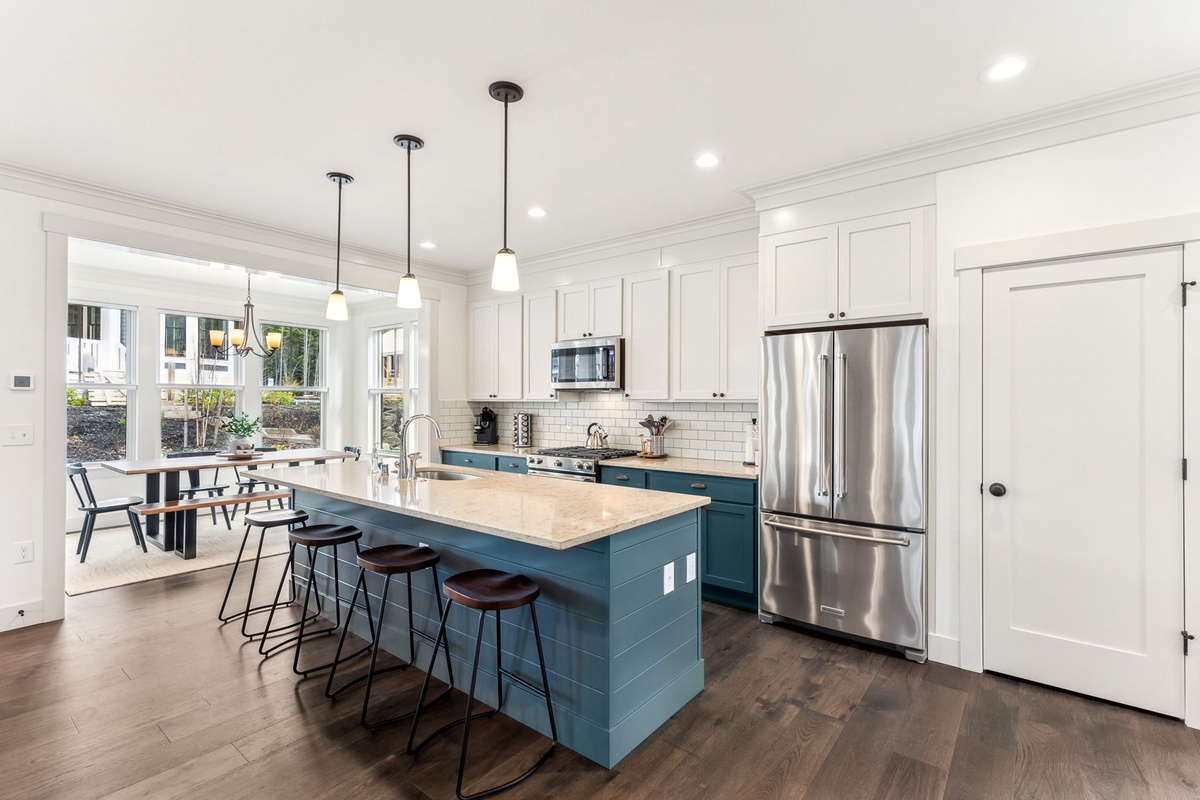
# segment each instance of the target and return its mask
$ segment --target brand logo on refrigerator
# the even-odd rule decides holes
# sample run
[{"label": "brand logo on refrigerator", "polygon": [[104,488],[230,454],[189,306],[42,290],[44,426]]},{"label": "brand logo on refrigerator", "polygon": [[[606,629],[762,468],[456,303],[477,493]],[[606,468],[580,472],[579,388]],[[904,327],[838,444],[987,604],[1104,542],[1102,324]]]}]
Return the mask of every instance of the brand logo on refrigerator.
[{"label": "brand logo on refrigerator", "polygon": [[820,605],[820,612],[831,614],[840,617],[845,617],[845,611],[842,609],[824,605]]}]

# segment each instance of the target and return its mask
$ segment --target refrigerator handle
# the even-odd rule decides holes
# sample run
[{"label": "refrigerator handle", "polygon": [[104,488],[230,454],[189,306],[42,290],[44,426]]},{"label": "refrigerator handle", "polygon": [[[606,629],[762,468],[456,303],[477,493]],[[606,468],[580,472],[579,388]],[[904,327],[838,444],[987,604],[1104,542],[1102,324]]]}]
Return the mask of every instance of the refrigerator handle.
[{"label": "refrigerator handle", "polygon": [[818,492],[819,496],[825,497],[829,496],[830,467],[829,461],[825,456],[827,449],[827,436],[829,403],[828,398],[828,355],[823,353],[818,356],[819,364],[820,385],[819,392],[821,412],[821,416],[818,422],[819,432],[819,451],[821,455],[822,463],[820,471],[821,484]]},{"label": "refrigerator handle", "polygon": [[835,373],[835,389],[840,395],[838,427],[840,431],[840,453],[835,459],[839,473],[839,480],[835,486],[835,493],[837,498],[844,498],[847,493],[847,474],[846,470],[847,454],[846,450],[847,412],[848,393],[846,384],[848,379],[848,360],[846,352],[840,352],[837,357],[841,364],[841,376],[839,380]]}]

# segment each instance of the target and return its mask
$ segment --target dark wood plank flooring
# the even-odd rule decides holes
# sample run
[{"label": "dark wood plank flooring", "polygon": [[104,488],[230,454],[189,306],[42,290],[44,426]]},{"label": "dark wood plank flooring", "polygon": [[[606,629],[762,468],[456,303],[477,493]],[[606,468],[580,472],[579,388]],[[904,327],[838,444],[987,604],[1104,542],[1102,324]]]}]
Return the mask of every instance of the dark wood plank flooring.
[{"label": "dark wood plank flooring", "polygon": [[[918,666],[892,654],[761,623],[750,613],[706,602],[703,623],[707,689],[616,768],[608,771],[562,749],[537,776],[504,796],[512,798],[704,798],[842,800],[861,798],[1200,798],[1200,736],[1177,721],[990,674],[979,675],[935,664]],[[262,661],[232,626],[219,626],[214,619],[228,572],[217,569],[68,599],[68,620],[0,634],[0,797],[65,800],[96,798],[338,798],[453,798],[458,754],[456,734],[435,742],[416,759],[404,755],[405,725],[372,734],[358,727],[360,693],[333,704],[323,698],[324,676],[302,681],[292,675],[290,653]],[[511,720],[496,718],[476,727],[472,786],[511,774],[536,758],[545,740]],[[421,674],[406,670],[379,683],[378,696],[401,708],[414,700]],[[461,711],[461,694],[438,707],[430,727]],[[276,574],[281,559],[273,559],[267,575]],[[312,656],[333,644],[322,639]]]}]

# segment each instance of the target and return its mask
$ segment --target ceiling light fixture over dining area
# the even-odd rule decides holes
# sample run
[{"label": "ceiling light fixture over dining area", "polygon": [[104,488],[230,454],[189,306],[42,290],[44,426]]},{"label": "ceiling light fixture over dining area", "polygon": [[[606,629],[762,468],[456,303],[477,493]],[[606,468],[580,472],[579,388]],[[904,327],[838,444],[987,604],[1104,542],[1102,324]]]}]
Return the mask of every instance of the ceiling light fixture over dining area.
[{"label": "ceiling light fixture over dining area", "polygon": [[340,289],[340,258],[342,207],[342,190],[345,185],[354,181],[353,177],[339,172],[330,172],[325,176],[330,180],[338,184],[337,233],[335,257],[335,289],[329,296],[325,315],[327,320],[344,321],[348,319],[348,310],[345,295]]},{"label": "ceiling light fixture over dining area", "polygon": [[266,357],[280,347],[282,336],[281,332],[267,332],[265,345],[258,333],[259,329],[256,323],[250,288],[250,274],[247,272],[247,287],[242,320],[229,332],[229,344],[225,345],[225,331],[221,328],[208,330],[210,344],[222,357],[231,353],[244,357],[248,355]]}]

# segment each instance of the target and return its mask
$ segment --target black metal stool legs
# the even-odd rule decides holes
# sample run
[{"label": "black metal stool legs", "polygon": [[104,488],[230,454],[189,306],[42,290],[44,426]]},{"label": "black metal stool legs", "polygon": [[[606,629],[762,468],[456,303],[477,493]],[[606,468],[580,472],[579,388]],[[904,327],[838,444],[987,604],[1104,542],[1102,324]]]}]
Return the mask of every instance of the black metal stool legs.
[{"label": "black metal stool legs", "polygon": [[[248,632],[246,628],[246,619],[251,615],[272,609],[274,604],[268,604],[256,607],[251,607],[261,555],[267,529],[261,529],[257,550],[253,565],[245,610],[227,614],[226,609],[237,575],[242,563],[242,556],[245,550],[253,526],[247,525],[227,586],[218,616],[219,622],[226,623],[242,618],[241,632],[243,636],[252,639],[262,634]],[[289,603],[295,602],[294,585],[289,595]]]}]

